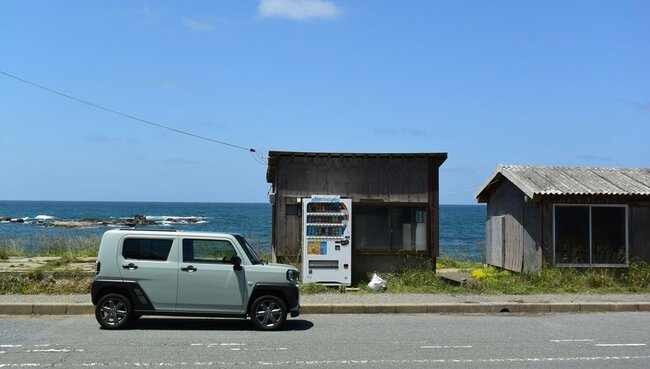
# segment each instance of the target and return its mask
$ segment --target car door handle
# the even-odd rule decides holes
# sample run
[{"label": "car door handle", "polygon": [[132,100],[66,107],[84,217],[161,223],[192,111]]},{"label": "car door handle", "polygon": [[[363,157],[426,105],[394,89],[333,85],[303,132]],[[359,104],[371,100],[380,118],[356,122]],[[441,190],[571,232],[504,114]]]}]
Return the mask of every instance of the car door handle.
[{"label": "car door handle", "polygon": [[197,268],[196,268],[191,265],[186,266],[188,267],[183,267],[179,269],[182,271],[189,272],[191,273],[197,271]]},{"label": "car door handle", "polygon": [[138,269],[138,266],[132,263],[127,264],[129,265],[123,265],[121,266],[125,269],[132,270]]}]

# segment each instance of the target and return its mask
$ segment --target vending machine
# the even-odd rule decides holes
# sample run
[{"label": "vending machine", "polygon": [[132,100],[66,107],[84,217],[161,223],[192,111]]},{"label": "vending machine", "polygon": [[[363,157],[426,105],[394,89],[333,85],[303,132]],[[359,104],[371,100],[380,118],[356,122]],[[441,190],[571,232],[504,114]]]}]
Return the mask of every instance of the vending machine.
[{"label": "vending machine", "polygon": [[312,195],[311,198],[302,198],[303,220],[303,265],[302,269],[303,283],[318,283],[326,285],[351,285],[351,242],[352,228],[351,199],[343,199],[336,195]]}]

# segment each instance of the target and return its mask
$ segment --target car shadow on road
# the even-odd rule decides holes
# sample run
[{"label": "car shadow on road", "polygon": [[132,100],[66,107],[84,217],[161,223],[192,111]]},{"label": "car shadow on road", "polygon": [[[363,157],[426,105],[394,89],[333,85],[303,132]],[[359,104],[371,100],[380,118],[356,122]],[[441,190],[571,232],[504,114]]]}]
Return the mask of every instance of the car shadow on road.
[{"label": "car shadow on road", "polygon": [[[171,330],[180,331],[184,330],[191,331],[250,331],[256,330],[251,320],[237,319],[205,318],[191,318],[187,319],[160,317],[143,317],[131,323],[126,329],[135,330]],[[280,331],[305,331],[311,329],[314,325],[311,321],[299,319],[288,319],[284,324]]]}]

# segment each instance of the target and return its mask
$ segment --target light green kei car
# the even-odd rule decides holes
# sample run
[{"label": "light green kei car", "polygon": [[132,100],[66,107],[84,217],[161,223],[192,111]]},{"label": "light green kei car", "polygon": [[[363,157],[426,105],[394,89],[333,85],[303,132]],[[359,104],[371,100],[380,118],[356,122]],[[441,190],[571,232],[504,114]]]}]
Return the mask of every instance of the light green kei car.
[{"label": "light green kei car", "polygon": [[256,254],[244,237],[236,234],[193,232],[186,232],[175,230],[149,230],[129,228],[110,230],[103,235],[96,264],[96,276],[92,286],[92,300],[97,321],[104,329],[120,329],[144,315],[199,316],[250,318],[257,328],[263,330],[276,330],[286,321],[287,313],[296,318],[300,313],[299,294],[299,273],[294,266],[264,263]]}]

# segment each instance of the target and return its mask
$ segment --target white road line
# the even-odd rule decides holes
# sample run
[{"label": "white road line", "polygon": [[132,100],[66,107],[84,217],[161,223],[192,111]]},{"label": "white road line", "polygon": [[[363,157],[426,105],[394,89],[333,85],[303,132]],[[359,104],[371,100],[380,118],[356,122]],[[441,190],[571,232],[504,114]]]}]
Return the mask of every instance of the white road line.
[{"label": "white road line", "polygon": [[0,351],[0,354],[4,354],[7,352],[5,351]]},{"label": "white road line", "polygon": [[554,339],[552,340],[549,341],[551,342],[557,343],[562,342],[591,342],[596,341],[593,339]]},{"label": "white road line", "polygon": [[209,347],[228,346],[244,346],[247,344],[243,343],[206,343],[208,344],[200,343],[193,343],[189,345],[192,346],[204,346]]},{"label": "white road line", "polygon": [[63,349],[41,349],[27,350],[27,352],[54,352],[52,353],[61,352],[82,352],[85,350],[81,349],[71,349],[65,348]]},{"label": "white road line", "polygon": [[536,362],[585,362],[608,361],[630,361],[635,360],[650,361],[650,356],[592,356],[588,357],[547,357],[519,358],[515,357],[507,358],[465,359],[415,359],[393,360],[389,359],[381,360],[370,359],[366,360],[314,360],[304,361],[300,360],[290,361],[266,361],[248,362],[234,361],[230,362],[220,361],[196,362],[83,362],[50,363],[0,363],[0,368],[27,367],[60,367],[64,368],[94,366],[129,367],[137,366],[158,367],[187,367],[191,366],[210,367],[235,366],[257,366],[318,365],[322,366],[326,365],[337,366],[345,365],[356,366],[363,364],[373,366],[390,364],[395,365],[430,364],[460,364],[462,369],[462,364],[509,363]]},{"label": "white road line", "polygon": [[22,347],[22,345],[17,345],[7,344],[3,344],[5,345],[0,345],[0,348],[9,348]]},{"label": "white road line", "polygon": [[464,348],[473,348],[473,346],[469,345],[434,345],[430,346],[420,346],[421,349],[445,349],[449,348],[453,349]]},{"label": "white road line", "polygon": [[602,347],[624,347],[628,346],[632,347],[645,346],[647,345],[643,343],[631,343],[627,344],[595,344],[595,346]]},{"label": "white road line", "polygon": [[257,349],[241,348],[230,348],[231,351],[286,351],[289,349],[287,348],[261,348]]},{"label": "white road line", "polygon": [[51,345],[49,344],[37,344],[39,345],[34,345],[34,347],[48,347]]}]

